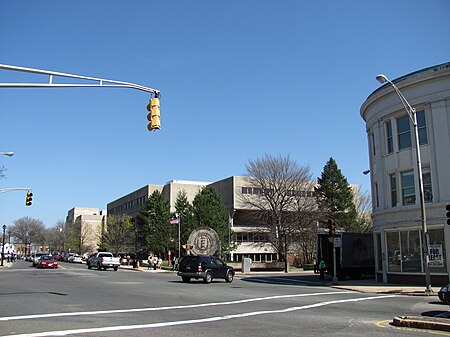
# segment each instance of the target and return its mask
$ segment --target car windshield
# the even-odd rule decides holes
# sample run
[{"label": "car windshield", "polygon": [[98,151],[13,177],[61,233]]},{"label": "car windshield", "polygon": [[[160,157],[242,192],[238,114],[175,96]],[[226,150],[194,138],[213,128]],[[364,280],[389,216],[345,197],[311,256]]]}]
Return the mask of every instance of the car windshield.
[{"label": "car windshield", "polygon": [[45,255],[41,257],[41,260],[53,260],[53,257],[48,255]]}]

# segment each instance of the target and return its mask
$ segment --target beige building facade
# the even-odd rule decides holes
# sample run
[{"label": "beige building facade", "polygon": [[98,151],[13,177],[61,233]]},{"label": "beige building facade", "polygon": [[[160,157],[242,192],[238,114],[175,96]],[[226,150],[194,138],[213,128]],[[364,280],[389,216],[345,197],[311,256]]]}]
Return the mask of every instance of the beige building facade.
[{"label": "beige building facade", "polygon": [[[416,149],[412,123],[392,85],[386,84],[373,92],[362,105],[360,112],[365,121],[369,144],[370,169],[373,211],[372,215],[376,256],[376,268],[378,280],[384,282],[425,284],[424,255],[424,232],[421,217]],[[426,226],[429,236],[429,263],[432,285],[446,284],[449,280],[448,273],[450,269],[450,234],[446,219],[445,207],[450,201],[450,62],[417,71],[394,80],[392,80],[416,111],[418,126],[426,216]]]},{"label": "beige building facade", "polygon": [[99,238],[102,230],[106,230],[106,226],[107,214],[105,210],[100,210],[97,208],[75,207],[68,211],[66,219],[66,226],[65,230],[69,232],[74,231],[76,232],[79,238],[79,242],[76,247],[71,248],[72,252],[76,252],[80,254],[86,254],[98,250]]}]

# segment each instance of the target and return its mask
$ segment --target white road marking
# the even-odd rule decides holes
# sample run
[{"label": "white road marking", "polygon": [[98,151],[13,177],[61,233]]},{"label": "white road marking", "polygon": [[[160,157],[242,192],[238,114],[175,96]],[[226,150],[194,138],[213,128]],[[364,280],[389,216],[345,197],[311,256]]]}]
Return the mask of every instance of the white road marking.
[{"label": "white road marking", "polygon": [[79,312],[52,313],[44,314],[27,315],[19,316],[0,317],[0,321],[5,321],[20,320],[57,317],[74,316],[97,315],[106,314],[129,313],[137,312],[156,311],[169,310],[184,309],[226,305],[240,304],[245,303],[277,299],[301,297],[343,294],[356,293],[352,291],[335,291],[331,292],[326,292],[306,294],[280,295],[267,297],[246,299],[240,300],[221,302],[212,302],[208,303],[194,304],[171,306],[159,307],[139,308],[108,310],[89,311]]},{"label": "white road marking", "polygon": [[183,325],[204,323],[248,317],[262,315],[284,313],[321,307],[329,305],[344,303],[381,299],[393,297],[397,295],[382,295],[380,296],[375,296],[362,298],[327,301],[303,306],[286,308],[284,309],[275,310],[257,311],[230,315],[211,317],[199,319],[177,321],[156,323],[133,325],[115,326],[110,327],[90,328],[54,331],[35,333],[29,333],[25,334],[2,336],[5,337],[36,337],[59,336],[64,336],[74,334],[80,334],[104,332],[117,331],[158,328]]}]

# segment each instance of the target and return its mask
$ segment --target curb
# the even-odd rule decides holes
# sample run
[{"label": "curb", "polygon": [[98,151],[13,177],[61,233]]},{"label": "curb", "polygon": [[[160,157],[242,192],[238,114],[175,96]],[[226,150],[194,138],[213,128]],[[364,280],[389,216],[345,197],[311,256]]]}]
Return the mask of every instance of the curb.
[{"label": "curb", "polygon": [[437,330],[450,332],[450,322],[447,322],[448,319],[442,318],[442,319],[430,317],[414,316],[395,316],[392,322],[392,325],[399,327],[415,328],[422,329]]}]

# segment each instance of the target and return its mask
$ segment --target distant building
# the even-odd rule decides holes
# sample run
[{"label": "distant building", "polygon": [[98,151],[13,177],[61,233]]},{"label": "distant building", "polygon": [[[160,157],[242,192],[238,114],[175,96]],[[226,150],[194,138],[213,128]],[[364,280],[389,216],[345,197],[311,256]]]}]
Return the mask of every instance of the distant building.
[{"label": "distant building", "polygon": [[[244,256],[251,258],[253,262],[271,262],[277,260],[277,252],[259,226],[251,221],[247,215],[249,211],[248,207],[243,201],[245,195],[256,193],[257,189],[249,183],[249,179],[241,176],[233,176],[213,183],[179,180],[173,180],[163,185],[147,185],[107,204],[107,210],[109,215],[128,215],[134,218],[138,214],[141,207],[147,200],[151,193],[156,190],[160,191],[169,202],[171,212],[175,212],[175,204],[178,193],[182,190],[186,192],[189,202],[192,202],[197,193],[205,186],[210,186],[214,188],[221,198],[229,212],[229,219],[230,233],[229,240],[232,240],[231,232],[235,232],[237,247],[229,256],[230,260],[235,261],[241,261]],[[313,188],[308,191],[304,191],[306,197],[313,197]]]},{"label": "distant building", "polygon": [[143,204],[145,204],[151,194],[155,191],[159,191],[169,203],[171,212],[175,212],[175,202],[179,192],[182,191],[186,192],[187,200],[192,203],[195,196],[201,189],[210,184],[207,182],[202,182],[182,180],[172,180],[163,185],[147,185],[107,204],[107,211],[109,215],[127,215],[134,219],[138,214]]},{"label": "distant building", "polygon": [[[412,124],[392,85],[386,84],[373,92],[362,105],[360,112],[365,121],[368,137],[373,211],[372,215],[376,255],[377,280],[384,282],[425,284],[423,242],[419,194],[417,162]],[[450,62],[417,71],[394,80],[393,81],[417,112],[419,138],[422,163],[425,204],[430,247],[429,252],[432,284],[438,286],[448,283],[450,266],[450,235],[446,220],[445,205],[450,202]]]},{"label": "distant building", "polygon": [[99,236],[103,230],[106,230],[106,210],[101,211],[97,208],[75,207],[68,211],[66,219],[66,226],[65,230],[69,233],[75,232],[79,240],[79,241],[75,247],[70,247],[72,252],[76,252],[82,254],[92,252],[98,249]]}]

